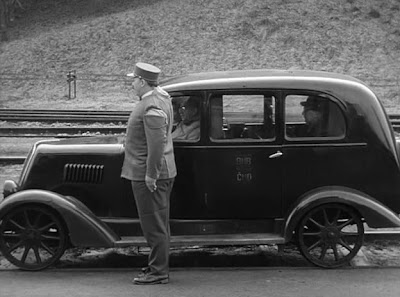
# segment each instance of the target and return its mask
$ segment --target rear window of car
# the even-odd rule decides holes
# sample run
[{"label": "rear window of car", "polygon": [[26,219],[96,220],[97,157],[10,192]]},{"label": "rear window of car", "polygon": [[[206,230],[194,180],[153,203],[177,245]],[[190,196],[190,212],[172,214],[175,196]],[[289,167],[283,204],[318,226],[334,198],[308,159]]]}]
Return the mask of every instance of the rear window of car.
[{"label": "rear window of car", "polygon": [[305,94],[290,94],[286,95],[284,100],[285,104],[285,137],[290,140],[311,139],[320,138],[339,139],[344,138],[346,131],[346,124],[344,115],[338,103],[334,101],[324,94]]}]

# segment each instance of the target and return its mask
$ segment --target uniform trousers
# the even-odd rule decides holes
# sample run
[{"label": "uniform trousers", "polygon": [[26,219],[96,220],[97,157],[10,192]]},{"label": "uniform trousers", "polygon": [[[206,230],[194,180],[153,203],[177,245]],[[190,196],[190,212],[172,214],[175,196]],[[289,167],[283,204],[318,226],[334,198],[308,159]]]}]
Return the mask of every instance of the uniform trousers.
[{"label": "uniform trousers", "polygon": [[142,231],[147,243],[150,248],[150,252],[148,258],[148,267],[150,270],[149,274],[156,275],[169,275],[169,256],[170,234],[169,218],[170,210],[170,195],[174,181],[174,177],[173,179],[156,180],[157,190],[153,192],[150,192],[146,185],[145,181],[133,181],[131,182],[140,221]]}]

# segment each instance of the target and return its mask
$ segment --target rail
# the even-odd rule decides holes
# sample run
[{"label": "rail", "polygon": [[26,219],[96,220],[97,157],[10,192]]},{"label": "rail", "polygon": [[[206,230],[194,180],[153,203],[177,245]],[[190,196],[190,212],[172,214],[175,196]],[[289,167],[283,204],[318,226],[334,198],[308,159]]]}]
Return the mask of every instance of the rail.
[{"label": "rail", "polygon": [[8,109],[2,109],[0,112],[0,121],[16,122],[23,121],[52,122],[81,122],[83,123],[94,122],[108,123],[127,122],[130,112],[124,111],[101,111],[79,110],[30,110]]},{"label": "rail", "polygon": [[[15,122],[29,121],[44,122],[58,122],[91,123],[95,122],[102,123],[124,123],[128,120],[130,112],[128,111],[116,111],[82,110],[30,110],[8,109],[0,109],[0,121]],[[389,119],[394,127],[400,127],[400,114],[390,114]]]},{"label": "rail", "polygon": [[[116,123],[120,124],[128,122],[130,111],[118,111],[82,110],[32,110],[10,109],[0,109],[0,121],[15,122],[22,122],[26,121],[30,122],[34,121],[39,122],[51,122],[82,123],[86,124],[91,123]],[[396,131],[400,132],[400,114],[390,114],[389,117],[393,127]],[[69,127],[59,128],[67,132],[59,132],[62,133],[69,133],[68,130],[72,133],[74,133],[74,127],[68,128]],[[7,128],[3,128],[0,132],[2,134],[11,134],[9,133],[4,133]],[[42,133],[41,129],[36,129],[35,133]],[[23,129],[19,129],[19,131],[24,131]],[[18,132],[18,129],[13,130]],[[57,129],[53,129],[54,132]],[[24,134],[31,133],[28,132]]]},{"label": "rail", "polygon": [[103,135],[108,134],[120,134],[125,133],[126,127],[97,127],[77,126],[75,127],[0,127],[0,137],[27,138],[50,137],[59,137],[68,138],[85,136],[90,135],[95,135],[99,134]]},{"label": "rail", "polygon": [[[59,127],[32,127],[28,126],[22,127],[0,127],[0,137],[22,137],[26,138],[33,137],[64,137],[66,138],[100,134],[123,134],[126,128],[125,126],[120,127],[128,122],[129,112],[125,111],[101,111],[79,110],[30,110],[4,109],[0,111],[0,121],[15,122],[33,122],[31,121],[52,123],[56,122],[75,123],[75,125],[82,124],[91,124],[95,123],[102,124],[117,124],[121,126],[110,127],[102,126],[93,127],[89,126]],[[389,117],[394,130],[400,133],[400,114],[391,114]]]}]

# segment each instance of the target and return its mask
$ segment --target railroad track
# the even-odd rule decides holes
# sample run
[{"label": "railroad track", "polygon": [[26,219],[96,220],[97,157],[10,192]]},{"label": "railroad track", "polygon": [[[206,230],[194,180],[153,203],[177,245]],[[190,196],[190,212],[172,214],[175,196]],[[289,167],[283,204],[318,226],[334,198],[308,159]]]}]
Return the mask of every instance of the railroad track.
[{"label": "railroad track", "polygon": [[86,136],[101,134],[101,135],[112,134],[122,134],[126,131],[126,127],[97,127],[77,126],[75,127],[0,127],[0,137],[26,138],[49,137],[59,137],[68,138]]},{"label": "railroad track", "polygon": [[[21,121],[56,122],[64,122],[69,123],[73,121],[76,125],[78,121],[84,123],[93,122],[104,123],[117,122],[126,123],[129,117],[130,111],[105,111],[83,110],[31,110],[9,109],[0,109],[0,120],[7,121]],[[70,127],[0,127],[0,137],[19,138],[45,138],[50,137],[67,138],[98,135],[120,135],[125,133],[126,127],[117,126],[113,127],[97,126],[99,127],[85,126],[78,126]],[[16,164],[24,162],[25,156],[0,156],[0,164],[9,163]],[[400,114],[393,114],[388,116],[396,132],[400,132]]]},{"label": "railroad track", "polygon": [[[80,122],[84,123],[93,122],[108,123],[123,122],[127,122],[129,117],[130,111],[118,111],[82,110],[31,110],[9,109],[0,109],[0,121],[16,122],[21,121],[53,122]],[[400,114],[390,114],[389,118],[393,126],[400,127]]]},{"label": "railroad track", "polygon": [[389,114],[389,119],[392,124],[393,128],[398,132],[400,132],[400,114]]},{"label": "railroad track", "polygon": [[25,121],[50,122],[75,122],[88,123],[92,122],[111,123],[126,122],[129,117],[130,111],[107,111],[85,110],[31,110],[9,109],[0,109],[0,121],[16,122]]}]

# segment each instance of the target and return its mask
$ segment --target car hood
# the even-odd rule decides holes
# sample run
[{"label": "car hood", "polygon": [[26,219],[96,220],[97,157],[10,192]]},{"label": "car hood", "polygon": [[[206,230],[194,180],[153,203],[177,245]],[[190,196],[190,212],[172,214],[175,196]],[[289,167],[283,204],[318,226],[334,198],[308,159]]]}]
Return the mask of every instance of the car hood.
[{"label": "car hood", "polygon": [[42,144],[63,145],[70,145],[91,144],[122,144],[125,137],[121,136],[117,136],[111,135],[113,136],[105,136],[85,137],[81,137],[62,139],[58,139],[48,140],[40,142]]}]

